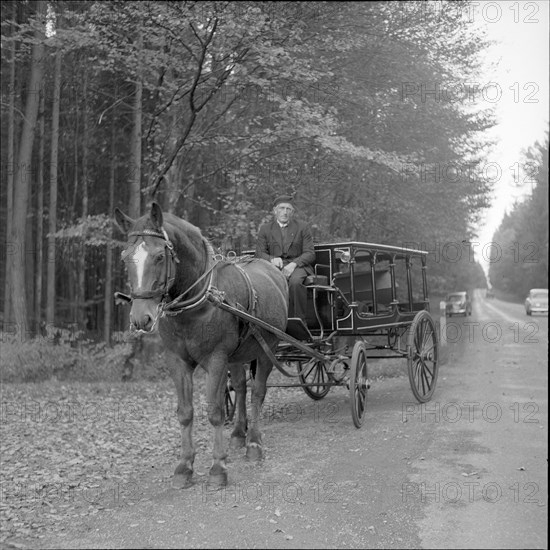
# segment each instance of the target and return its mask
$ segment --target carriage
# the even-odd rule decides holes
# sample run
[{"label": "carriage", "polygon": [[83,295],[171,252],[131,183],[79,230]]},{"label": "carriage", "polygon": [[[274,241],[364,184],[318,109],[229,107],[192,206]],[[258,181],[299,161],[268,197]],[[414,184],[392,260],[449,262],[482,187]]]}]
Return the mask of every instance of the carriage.
[{"label": "carriage", "polygon": [[[134,220],[115,208],[116,223],[128,237],[127,248],[121,253],[129,276],[130,296],[116,292],[117,301],[131,303],[130,330],[149,334],[158,329],[164,345],[182,360],[173,375],[178,399],[178,419],[182,428],[182,455],[173,477],[177,485],[185,487],[193,483],[195,449],[193,443],[193,372],[198,365],[207,372],[206,394],[209,421],[214,429],[213,462],[209,472],[209,483],[219,486],[227,484],[226,450],[222,433],[226,417],[234,415],[231,446],[245,448],[248,459],[262,459],[263,450],[260,420],[268,379],[273,365],[287,377],[292,378],[312,399],[322,399],[333,386],[345,386],[349,390],[352,418],[356,427],[361,427],[364,421],[369,383],[367,361],[372,358],[403,358],[407,360],[411,388],[418,402],[428,401],[434,392],[438,371],[438,340],[435,325],[429,311],[426,265],[427,252],[407,248],[351,241],[316,245],[315,273],[306,279],[308,304],[306,319],[288,318],[288,287],[284,275],[270,263],[247,254],[240,257],[219,256],[197,227],[172,214],[164,214],[158,203],[153,203],[148,214]],[[250,422],[246,404],[247,382],[245,364],[255,363],[255,374],[251,387]]]},{"label": "carriage", "polygon": [[[334,386],[344,386],[349,390],[352,421],[358,429],[364,422],[369,383],[368,374],[368,360],[403,358],[407,360],[409,381],[415,398],[421,403],[429,401],[434,391],[438,374],[438,338],[435,325],[429,309],[426,261],[427,252],[408,248],[361,242],[350,241],[315,245],[316,261],[314,274],[305,280],[308,295],[306,319],[289,318],[284,334],[262,323],[262,327],[272,331],[281,338],[277,350],[271,356],[272,362],[285,377],[296,379],[296,383],[280,384],[268,384],[268,387],[301,387],[310,398],[317,400],[324,398]],[[225,395],[226,417],[231,420],[234,410],[234,395],[231,381],[229,377]],[[251,323],[259,322],[240,310],[221,305],[232,313]]]}]

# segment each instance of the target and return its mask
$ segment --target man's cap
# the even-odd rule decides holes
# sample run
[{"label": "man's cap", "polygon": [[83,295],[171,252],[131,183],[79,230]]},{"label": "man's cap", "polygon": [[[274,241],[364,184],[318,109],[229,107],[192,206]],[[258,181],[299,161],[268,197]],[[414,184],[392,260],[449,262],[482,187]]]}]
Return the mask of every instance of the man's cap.
[{"label": "man's cap", "polygon": [[294,200],[292,196],[288,195],[279,195],[275,200],[273,204],[274,209],[278,204],[285,203],[291,204],[293,207],[294,205]]}]

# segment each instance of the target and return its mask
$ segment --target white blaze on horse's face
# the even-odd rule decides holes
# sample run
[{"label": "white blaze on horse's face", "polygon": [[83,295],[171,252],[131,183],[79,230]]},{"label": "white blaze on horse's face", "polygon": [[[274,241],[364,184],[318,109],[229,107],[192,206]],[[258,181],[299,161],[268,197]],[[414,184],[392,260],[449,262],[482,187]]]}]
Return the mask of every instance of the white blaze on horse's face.
[{"label": "white blaze on horse's face", "polygon": [[145,242],[141,242],[139,246],[136,249],[132,257],[132,260],[135,265],[136,269],[137,283],[137,290],[142,288],[144,271],[148,253],[145,247]]}]

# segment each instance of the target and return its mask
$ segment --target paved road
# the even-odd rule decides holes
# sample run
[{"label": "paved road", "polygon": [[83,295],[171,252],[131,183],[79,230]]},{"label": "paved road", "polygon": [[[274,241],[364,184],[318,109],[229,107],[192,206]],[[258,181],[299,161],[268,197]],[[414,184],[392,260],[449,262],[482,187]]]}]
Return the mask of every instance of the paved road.
[{"label": "paved road", "polygon": [[431,458],[415,464],[419,471],[410,478],[421,488],[425,483],[425,517],[418,524],[422,548],[547,548],[547,511],[548,363],[548,317],[527,317],[522,306],[493,300],[485,301],[479,291],[475,296],[473,317],[464,320],[450,319],[447,331],[454,357],[441,372],[447,374],[435,401],[425,406],[425,421],[433,423],[436,432],[427,454]]},{"label": "paved road", "polygon": [[547,317],[527,317],[521,306],[475,296],[472,317],[449,319],[447,327],[447,362],[442,366],[434,400],[422,406],[415,402],[405,377],[375,380],[369,393],[367,420],[361,431],[352,427],[347,393],[344,388],[335,388],[323,401],[313,402],[299,390],[272,392],[266,404],[273,413],[263,425],[267,459],[259,465],[247,464],[240,452],[231,454],[229,487],[222,493],[211,493],[201,481],[209,466],[209,455],[201,451],[196,460],[197,484],[186,491],[171,489],[169,479],[176,459],[141,481],[141,499],[85,518],[71,518],[39,542],[42,548],[160,547],[277,548],[547,548],[547,464],[548,410]]}]

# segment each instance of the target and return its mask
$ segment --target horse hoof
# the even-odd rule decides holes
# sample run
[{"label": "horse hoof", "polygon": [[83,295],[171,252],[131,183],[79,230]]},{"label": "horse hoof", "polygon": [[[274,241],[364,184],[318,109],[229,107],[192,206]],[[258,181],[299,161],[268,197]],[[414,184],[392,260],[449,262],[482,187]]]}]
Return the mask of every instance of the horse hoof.
[{"label": "horse hoof", "polygon": [[182,474],[175,474],[171,482],[172,488],[177,489],[186,489],[192,486],[193,484],[191,475],[187,476]]},{"label": "horse hoof", "polygon": [[172,482],[172,487],[181,489],[190,487],[193,483],[192,480],[193,472],[190,468],[181,463],[175,468],[174,476]]},{"label": "horse hoof", "polygon": [[246,444],[246,438],[242,436],[232,436],[230,442],[230,447],[233,449],[238,449],[243,448]]},{"label": "horse hoof", "polygon": [[208,486],[213,489],[226,487],[228,483],[228,475],[226,470],[221,472],[213,473],[209,473]]},{"label": "horse hoof", "polygon": [[263,457],[262,446],[257,443],[250,443],[247,448],[246,455],[247,458],[251,460],[261,460]]}]

